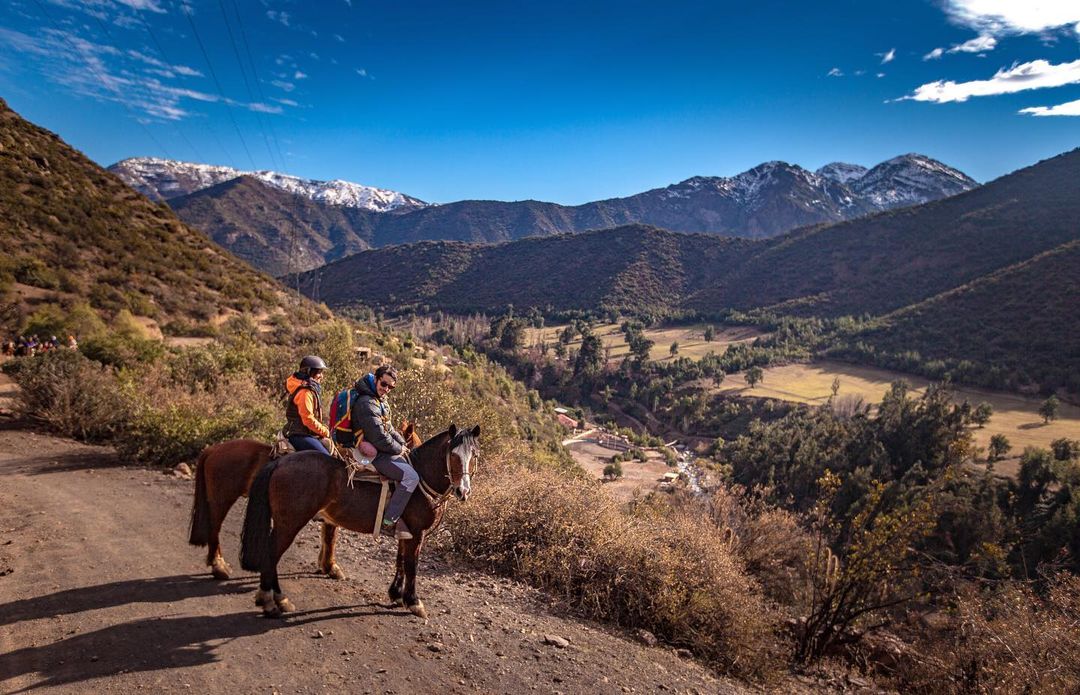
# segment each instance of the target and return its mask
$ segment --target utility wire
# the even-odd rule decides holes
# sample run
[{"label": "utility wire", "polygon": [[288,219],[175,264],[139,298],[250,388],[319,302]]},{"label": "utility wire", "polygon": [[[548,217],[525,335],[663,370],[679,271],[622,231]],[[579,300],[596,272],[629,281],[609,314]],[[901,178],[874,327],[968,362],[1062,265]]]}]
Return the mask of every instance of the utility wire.
[{"label": "utility wire", "polygon": [[[241,16],[236,0],[231,1],[236,18],[240,36],[251,70],[256,89],[261,103],[266,103],[266,98],[261,86],[261,81],[259,77],[255,62],[253,59]],[[276,134],[273,124],[273,119],[268,116],[266,120],[269,127],[271,138],[277,151],[278,159],[283,164],[283,171],[287,166],[286,158],[280,147],[280,142]]]},{"label": "utility wire", "polygon": [[[247,71],[245,67],[238,48],[225,7],[224,0],[219,0],[219,5],[234,54],[241,72],[250,103],[255,102],[255,97],[248,76]],[[262,112],[256,111],[256,119],[259,125],[266,148],[275,169],[279,166],[276,160],[267,135]]]},{"label": "utility wire", "polygon": [[227,112],[249,161],[253,169],[257,169],[256,165],[233,113],[231,104],[226,96],[214,69],[204,45],[198,32],[192,16],[189,9],[186,5],[181,5],[182,11],[187,18],[197,43],[210,71],[211,76],[226,107]]}]

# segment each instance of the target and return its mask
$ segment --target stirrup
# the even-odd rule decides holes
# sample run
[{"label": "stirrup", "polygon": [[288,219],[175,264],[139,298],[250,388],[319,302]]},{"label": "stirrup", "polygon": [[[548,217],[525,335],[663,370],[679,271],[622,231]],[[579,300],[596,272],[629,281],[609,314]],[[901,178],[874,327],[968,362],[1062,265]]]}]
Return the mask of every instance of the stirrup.
[{"label": "stirrup", "polygon": [[395,525],[395,533],[394,537],[398,540],[408,540],[414,537],[408,527],[403,520],[399,518]]}]

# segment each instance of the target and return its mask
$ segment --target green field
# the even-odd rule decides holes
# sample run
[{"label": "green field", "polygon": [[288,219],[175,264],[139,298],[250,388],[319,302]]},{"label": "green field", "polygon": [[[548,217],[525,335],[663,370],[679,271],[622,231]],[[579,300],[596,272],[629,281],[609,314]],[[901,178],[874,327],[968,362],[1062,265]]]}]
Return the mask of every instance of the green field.
[{"label": "green field", "polygon": [[[751,327],[714,326],[717,333],[711,342],[704,341],[703,334],[707,324],[647,328],[643,334],[655,343],[649,357],[654,361],[666,361],[674,359],[670,352],[671,343],[678,342],[679,348],[677,357],[687,357],[698,360],[710,352],[721,354],[732,344],[750,342],[763,335],[761,331]],[[591,327],[593,331],[600,338],[607,349],[609,361],[620,362],[630,351],[619,325],[610,323]],[[552,347],[558,340],[558,336],[565,328],[565,323],[540,329],[529,329],[525,344],[531,346],[543,341]],[[581,341],[579,336],[567,346],[573,350],[578,350]]]},{"label": "green field", "polygon": [[[871,404],[879,403],[892,382],[902,378],[908,381],[915,392],[922,393],[930,382],[921,378],[880,369],[823,361],[806,364],[794,364],[765,369],[764,380],[753,390],[749,389],[741,373],[728,375],[718,391],[733,395],[753,395],[800,403],[823,404],[829,399],[833,379],[839,379],[838,399],[860,398]],[[1044,424],[1037,411],[1043,399],[970,388],[955,388],[955,397],[959,402],[965,399],[974,404],[986,401],[994,408],[992,418],[986,427],[974,430],[976,445],[985,448],[993,434],[1004,433],[1013,447],[1009,457],[995,465],[1000,473],[1011,474],[1015,472],[1019,457],[1025,447],[1036,446],[1047,448],[1052,440],[1063,437],[1080,439],[1080,407],[1062,402],[1056,421]]]}]

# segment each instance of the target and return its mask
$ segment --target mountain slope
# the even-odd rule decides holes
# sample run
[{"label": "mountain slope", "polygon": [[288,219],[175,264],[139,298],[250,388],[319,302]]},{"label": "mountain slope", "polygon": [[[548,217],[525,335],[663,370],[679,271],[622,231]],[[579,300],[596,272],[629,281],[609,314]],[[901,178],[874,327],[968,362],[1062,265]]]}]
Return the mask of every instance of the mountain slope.
[{"label": "mountain slope", "polygon": [[0,99],[0,235],[5,253],[0,263],[0,274],[51,293],[88,298],[93,307],[109,315],[123,309],[164,322],[179,318],[205,320],[222,310],[268,311],[284,305],[279,284],[249,267],[196,231],[182,224],[167,206],[152,203],[49,132],[22,119]]},{"label": "mountain slope", "polygon": [[662,312],[677,308],[688,288],[707,283],[717,270],[741,262],[755,245],[751,241],[703,235],[679,234],[640,225],[630,225],[607,230],[529,239],[492,245],[451,242],[424,242],[362,252],[301,275],[301,289],[310,296],[335,307],[360,302],[397,309],[424,305],[459,312],[501,309],[507,304],[565,309],[611,307],[640,312]]}]

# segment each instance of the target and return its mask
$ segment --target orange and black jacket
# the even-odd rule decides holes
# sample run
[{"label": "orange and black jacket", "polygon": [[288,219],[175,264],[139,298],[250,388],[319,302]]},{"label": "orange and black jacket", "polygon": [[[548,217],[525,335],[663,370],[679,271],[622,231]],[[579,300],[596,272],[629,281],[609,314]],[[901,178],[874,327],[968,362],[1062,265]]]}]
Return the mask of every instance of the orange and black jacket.
[{"label": "orange and black jacket", "polygon": [[319,384],[294,372],[286,381],[287,395],[285,436],[314,436],[320,438],[330,437],[330,431],[322,421],[321,389]]}]

